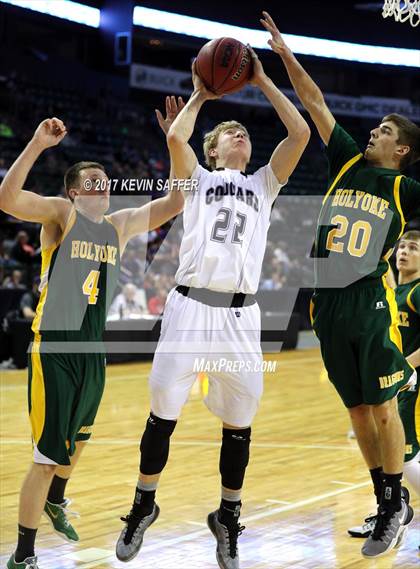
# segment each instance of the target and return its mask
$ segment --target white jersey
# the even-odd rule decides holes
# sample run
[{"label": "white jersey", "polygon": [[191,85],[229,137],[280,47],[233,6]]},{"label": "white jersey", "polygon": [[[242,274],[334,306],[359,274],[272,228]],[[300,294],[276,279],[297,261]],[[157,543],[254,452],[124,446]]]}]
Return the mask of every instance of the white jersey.
[{"label": "white jersey", "polygon": [[265,250],[272,205],[280,189],[286,184],[279,184],[269,164],[264,166],[251,175],[247,175],[237,170],[222,168],[210,172],[198,165],[190,178],[198,181],[198,186],[186,194],[183,218],[184,233],[180,248],[180,265],[175,278],[178,284],[198,288],[205,288],[215,291],[255,294],[258,287]]}]

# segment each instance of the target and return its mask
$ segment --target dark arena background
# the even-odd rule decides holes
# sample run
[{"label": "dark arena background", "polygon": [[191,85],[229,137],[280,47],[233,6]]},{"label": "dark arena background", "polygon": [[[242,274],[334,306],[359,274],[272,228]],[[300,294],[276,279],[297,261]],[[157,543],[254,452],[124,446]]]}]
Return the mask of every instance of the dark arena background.
[{"label": "dark arena background", "polygon": [[[43,119],[56,116],[66,124],[68,134],[61,144],[41,153],[23,188],[41,195],[66,197],[62,179],[68,166],[83,160],[100,162],[115,183],[109,211],[142,205],[163,195],[160,185],[169,176],[169,152],[154,109],[164,112],[166,95],[188,97],[192,91],[191,62],[205,42],[215,37],[230,36],[252,44],[273,82],[295,102],[312,129],[312,137],[293,175],[274,204],[258,294],[262,315],[262,343],[265,361],[275,362],[274,371],[267,367],[264,396],[253,428],[252,457],[244,488],[242,521],[247,528],[241,539],[241,569],[407,569],[418,566],[420,537],[419,498],[411,492],[416,517],[404,543],[390,555],[371,562],[360,557],[361,541],[347,536],[347,528],[361,523],[375,507],[369,477],[356,443],[351,436],[349,419],[324,369],[317,340],[310,328],[309,306],[313,288],[313,260],[311,256],[318,213],[327,182],[327,163],[322,142],[312,121],[295,96],[281,60],[267,45],[268,36],[259,23],[262,10],[268,10],[301,63],[320,87],[334,116],[364,150],[372,131],[386,114],[398,112],[420,125],[420,27],[382,17],[383,3],[360,0],[277,2],[168,1],[84,0],[79,3],[64,0],[0,1],[0,182]],[[182,229],[182,213],[165,225],[132,239],[124,252],[117,289],[108,314],[105,338],[109,345],[106,388],[92,439],[67,489],[80,518],[70,518],[81,538],[77,544],[64,543],[43,519],[37,535],[38,564],[44,569],[122,568],[113,550],[122,525],[120,521],[132,499],[138,468],[138,443],[149,409],[147,380],[160,329],[160,317],[169,291],[174,287]],[[32,339],[31,324],[38,299],[41,267],[40,224],[20,221],[0,210],[0,563],[4,567],[15,545],[19,490],[31,457],[31,437],[27,411],[27,350]],[[206,514],[217,506],[219,425],[202,404],[209,383],[205,374],[200,372],[174,436],[170,458],[158,493],[162,516],[147,534],[141,554],[127,567],[150,569],[209,569],[217,566],[214,540],[205,524]],[[201,109],[191,141],[200,163],[204,163],[201,139],[221,120],[235,119],[249,130],[253,148],[249,173],[266,164],[276,144],[287,133],[271,106],[257,89],[249,86],[235,95],[208,102]],[[420,181],[419,162],[404,173]],[[138,180],[135,191],[128,191],[123,180]],[[420,218],[409,222],[406,229],[420,229]],[[395,253],[390,259],[396,278]]]}]

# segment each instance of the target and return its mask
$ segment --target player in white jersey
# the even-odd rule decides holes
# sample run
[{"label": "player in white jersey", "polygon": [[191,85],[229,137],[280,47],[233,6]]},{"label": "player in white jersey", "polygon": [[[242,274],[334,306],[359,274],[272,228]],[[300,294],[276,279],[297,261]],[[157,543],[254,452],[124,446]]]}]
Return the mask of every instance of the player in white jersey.
[{"label": "player in white jersey", "polygon": [[218,98],[206,89],[193,69],[194,92],[169,129],[167,140],[171,158],[171,166],[176,179],[191,179],[192,189],[185,193],[184,234],[180,250],[180,265],[176,275],[177,286],[168,296],[163,317],[161,334],[150,377],[151,411],[141,443],[140,475],[131,512],[123,519],[126,523],[117,543],[117,558],[127,562],[135,557],[141,546],[145,530],[158,517],[159,509],[155,502],[155,494],[159,478],[168,458],[170,438],[196,377],[195,361],[202,358],[216,365],[223,358],[227,365],[209,373],[209,391],[206,403],[208,408],[223,421],[223,439],[220,457],[222,496],[220,508],[208,516],[208,524],[217,540],[217,561],[222,569],[239,569],[237,545],[238,536],[244,528],[239,524],[242,485],[249,456],[251,425],[263,390],[262,357],[260,342],[260,311],[254,296],[258,287],[273,202],[295,168],[310,138],[309,127],[297,110],[266,75],[260,62],[253,51],[254,74],[252,81],[268,98],[289,133],[275,149],[268,164],[250,176],[244,173],[251,156],[251,143],[246,128],[235,121],[221,123],[204,138],[204,152],[210,172],[201,166],[188,142],[193,132],[198,113],[205,100]]}]

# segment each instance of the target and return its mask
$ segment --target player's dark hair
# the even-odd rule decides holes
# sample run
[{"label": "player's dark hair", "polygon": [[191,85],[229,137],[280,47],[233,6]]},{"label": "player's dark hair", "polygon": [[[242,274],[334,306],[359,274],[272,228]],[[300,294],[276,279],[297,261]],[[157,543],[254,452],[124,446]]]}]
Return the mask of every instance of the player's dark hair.
[{"label": "player's dark hair", "polygon": [[398,138],[397,143],[409,146],[411,150],[400,160],[400,170],[403,170],[420,159],[420,128],[410,120],[403,116],[395,113],[385,116],[382,120],[383,123],[389,121],[394,123],[398,129]]},{"label": "player's dark hair", "polygon": [[93,168],[99,169],[105,172],[105,169],[103,165],[97,162],[87,161],[83,161],[76,163],[67,169],[64,178],[64,185],[67,195],[72,202],[73,200],[68,193],[71,188],[78,188],[80,184],[80,172],[83,170]]},{"label": "player's dark hair", "polygon": [[405,240],[419,241],[420,243],[420,231],[418,230],[409,230],[403,234],[400,240],[400,241]]}]

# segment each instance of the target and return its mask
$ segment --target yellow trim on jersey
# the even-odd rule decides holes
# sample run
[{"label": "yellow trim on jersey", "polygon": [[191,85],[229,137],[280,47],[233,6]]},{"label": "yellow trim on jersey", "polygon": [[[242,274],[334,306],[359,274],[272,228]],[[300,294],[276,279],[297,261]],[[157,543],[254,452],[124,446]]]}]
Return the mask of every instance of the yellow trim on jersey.
[{"label": "yellow trim on jersey", "polygon": [[59,240],[57,245],[58,245],[63,242],[65,238],[68,234],[74,225],[77,217],[75,206],[70,213],[69,216],[66,226],[60,239]]},{"label": "yellow trim on jersey", "polygon": [[314,319],[313,315],[314,309],[314,302],[312,298],[310,300],[310,304],[309,311],[310,319],[312,327],[313,327]]},{"label": "yellow trim on jersey", "polygon": [[401,353],[403,353],[402,340],[401,333],[399,327],[399,317],[398,306],[396,301],[395,290],[388,286],[386,279],[386,274],[382,276],[382,282],[386,292],[386,299],[388,303],[391,317],[391,324],[389,327],[389,335],[391,340],[398,348]]},{"label": "yellow trim on jersey", "polygon": [[40,354],[40,340],[39,335],[36,335],[32,345],[31,356],[32,369],[31,380],[31,390],[30,397],[31,405],[30,420],[32,429],[32,433],[35,444],[37,444],[41,438],[44,429],[45,419],[45,389],[43,372]]},{"label": "yellow trim on jersey", "polygon": [[349,161],[345,163],[336,177],[334,181],[325,195],[322,203],[324,204],[327,199],[332,191],[335,187],[341,177],[364,155],[360,153],[359,154],[350,159]]},{"label": "yellow trim on jersey", "polygon": [[415,430],[417,438],[417,439],[420,443],[420,394],[418,394],[415,406],[414,416]]},{"label": "yellow trim on jersey", "polygon": [[32,330],[35,334],[39,333],[44,308],[48,292],[48,277],[53,253],[57,249],[73,227],[76,220],[76,211],[74,208],[70,214],[64,232],[58,242],[48,248],[41,251],[42,260],[41,269],[41,293],[36,310],[36,314],[32,324]]},{"label": "yellow trim on jersey", "polygon": [[[394,250],[394,248],[390,248],[387,253],[383,256],[383,260],[388,261],[392,254]],[[388,271],[387,272],[388,274]]]},{"label": "yellow trim on jersey", "polygon": [[406,302],[409,307],[413,312],[417,313],[417,311],[411,300],[411,297],[413,293],[420,284],[420,283],[417,283],[411,290],[407,296]]},{"label": "yellow trim on jersey", "polygon": [[49,273],[52,256],[58,245],[54,245],[49,248],[42,251],[41,282],[41,293],[40,298],[37,305],[36,312],[32,325],[32,330],[34,333],[38,333],[40,328],[43,312],[44,306],[46,301],[48,289],[48,273]]},{"label": "yellow trim on jersey", "polygon": [[400,216],[401,224],[401,230],[398,239],[402,236],[406,223],[402,209],[400,199],[400,186],[403,175],[400,175],[395,178],[393,191],[394,199],[396,206]]}]

